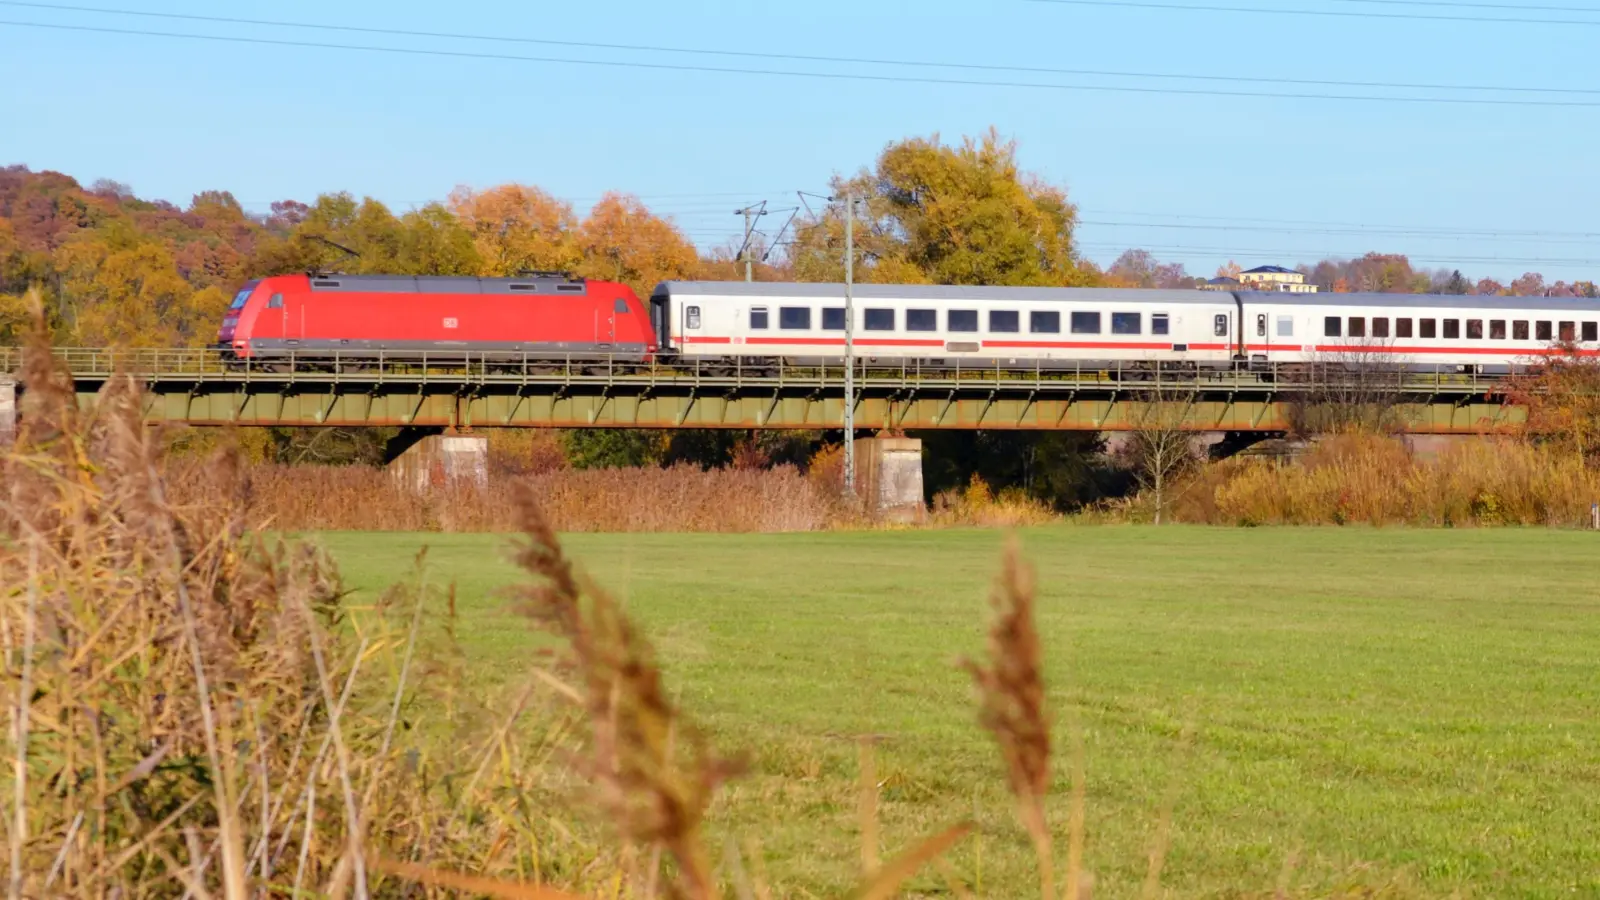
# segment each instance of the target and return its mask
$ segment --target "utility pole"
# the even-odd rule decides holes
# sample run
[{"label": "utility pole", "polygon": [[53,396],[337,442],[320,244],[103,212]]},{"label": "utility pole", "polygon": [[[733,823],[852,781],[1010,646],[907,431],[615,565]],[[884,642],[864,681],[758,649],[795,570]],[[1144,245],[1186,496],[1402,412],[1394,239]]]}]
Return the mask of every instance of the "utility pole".
[{"label": "utility pole", "polygon": [[846,494],[855,495],[854,407],[855,403],[853,341],[854,318],[853,309],[853,264],[854,252],[853,225],[855,196],[853,192],[846,195],[845,212],[845,321],[844,328],[845,340],[844,361],[845,365],[844,384],[845,401],[844,406],[845,453],[844,460],[844,479]]},{"label": "utility pole", "polygon": [[754,233],[753,228],[753,219],[767,214],[766,209],[766,200],[760,203],[751,205],[739,210],[735,210],[735,214],[741,214],[744,218],[744,235],[740,253],[745,265],[745,279],[748,283],[753,281],[753,264],[750,252],[750,247]]}]

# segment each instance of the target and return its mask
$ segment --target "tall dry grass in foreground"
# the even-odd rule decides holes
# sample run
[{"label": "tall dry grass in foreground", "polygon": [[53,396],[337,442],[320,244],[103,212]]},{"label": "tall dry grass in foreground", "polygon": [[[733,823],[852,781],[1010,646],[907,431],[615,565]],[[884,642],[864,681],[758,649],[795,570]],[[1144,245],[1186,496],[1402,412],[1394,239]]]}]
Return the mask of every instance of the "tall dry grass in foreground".
[{"label": "tall dry grass in foreground", "polygon": [[1345,524],[1444,526],[1528,525],[1574,527],[1589,523],[1591,502],[1600,501],[1600,473],[1572,454],[1525,441],[1486,437],[1457,445],[1432,458],[1420,458],[1397,439],[1370,435],[1341,435],[1322,440],[1295,463],[1236,458],[1207,466],[1183,487],[1173,511],[1179,521],[1226,525]]}]

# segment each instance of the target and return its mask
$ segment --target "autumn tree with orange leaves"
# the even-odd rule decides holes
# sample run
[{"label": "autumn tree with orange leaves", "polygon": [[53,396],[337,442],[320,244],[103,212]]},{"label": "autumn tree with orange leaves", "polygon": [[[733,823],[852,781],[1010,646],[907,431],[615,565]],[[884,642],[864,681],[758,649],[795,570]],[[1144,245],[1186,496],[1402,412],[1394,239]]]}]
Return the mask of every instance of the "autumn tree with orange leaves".
[{"label": "autumn tree with orange leaves", "polygon": [[1523,432],[1529,439],[1569,451],[1585,464],[1600,464],[1600,358],[1572,344],[1563,344],[1530,371],[1508,379],[1502,392],[1506,400],[1527,409]]}]

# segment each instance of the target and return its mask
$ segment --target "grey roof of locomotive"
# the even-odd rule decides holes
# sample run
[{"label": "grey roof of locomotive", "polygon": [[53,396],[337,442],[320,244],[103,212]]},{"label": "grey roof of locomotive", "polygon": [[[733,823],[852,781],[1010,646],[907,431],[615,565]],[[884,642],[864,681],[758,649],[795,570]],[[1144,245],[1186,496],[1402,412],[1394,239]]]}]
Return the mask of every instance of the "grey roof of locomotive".
[{"label": "grey roof of locomotive", "polygon": [[[1163,290],[1088,288],[1075,288],[857,284],[853,288],[854,298],[861,299],[956,300],[978,302],[1056,301],[1185,304],[1232,304],[1233,298],[1225,293],[1195,290]],[[652,295],[778,298],[844,299],[844,285],[840,283],[717,282],[664,282],[656,288]]]},{"label": "grey roof of locomotive", "polygon": [[1246,306],[1257,304],[1277,306],[1340,306],[1431,309],[1479,309],[1509,312],[1522,308],[1532,310],[1563,311],[1600,314],[1600,299],[1523,296],[1437,295],[1432,294],[1338,293],[1294,294],[1273,292],[1239,292]]}]

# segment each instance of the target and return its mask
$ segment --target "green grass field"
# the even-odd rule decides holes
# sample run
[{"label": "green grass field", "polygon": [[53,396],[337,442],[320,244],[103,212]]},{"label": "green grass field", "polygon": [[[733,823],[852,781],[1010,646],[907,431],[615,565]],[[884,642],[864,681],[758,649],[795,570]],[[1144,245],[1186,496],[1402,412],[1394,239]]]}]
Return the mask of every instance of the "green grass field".
[{"label": "green grass field", "polygon": [[[1082,722],[1088,790],[1088,867],[1097,876],[1096,898],[1138,896],[1164,796],[1174,798],[1173,829],[1163,882],[1171,897],[1269,896],[1297,846],[1290,896],[1325,896],[1376,886],[1381,896],[1600,897],[1600,537],[1578,532],[1056,527],[1023,533],[1024,553],[1036,564],[1058,748],[1056,821],[1066,853],[1068,709]],[[956,531],[766,536],[656,535],[572,536],[568,548],[648,626],[683,704],[726,750],[747,750],[754,768],[714,810],[719,848],[727,835],[758,841],[770,879],[785,896],[838,895],[858,870],[856,738],[878,735],[886,855],[941,826],[970,816],[980,827],[949,859],[987,897],[1034,897],[1030,854],[1013,819],[994,746],[976,725],[970,683],[955,661],[982,650],[987,585],[996,569],[1003,536],[993,532]],[[521,577],[506,561],[503,536],[323,534],[353,587],[371,592],[404,573],[419,546],[430,546],[430,571],[459,585],[463,639],[485,684],[517,673],[537,641],[492,591]],[[937,894],[944,882],[931,872],[916,885]],[[1178,739],[1187,724],[1195,733],[1186,751]]]}]

